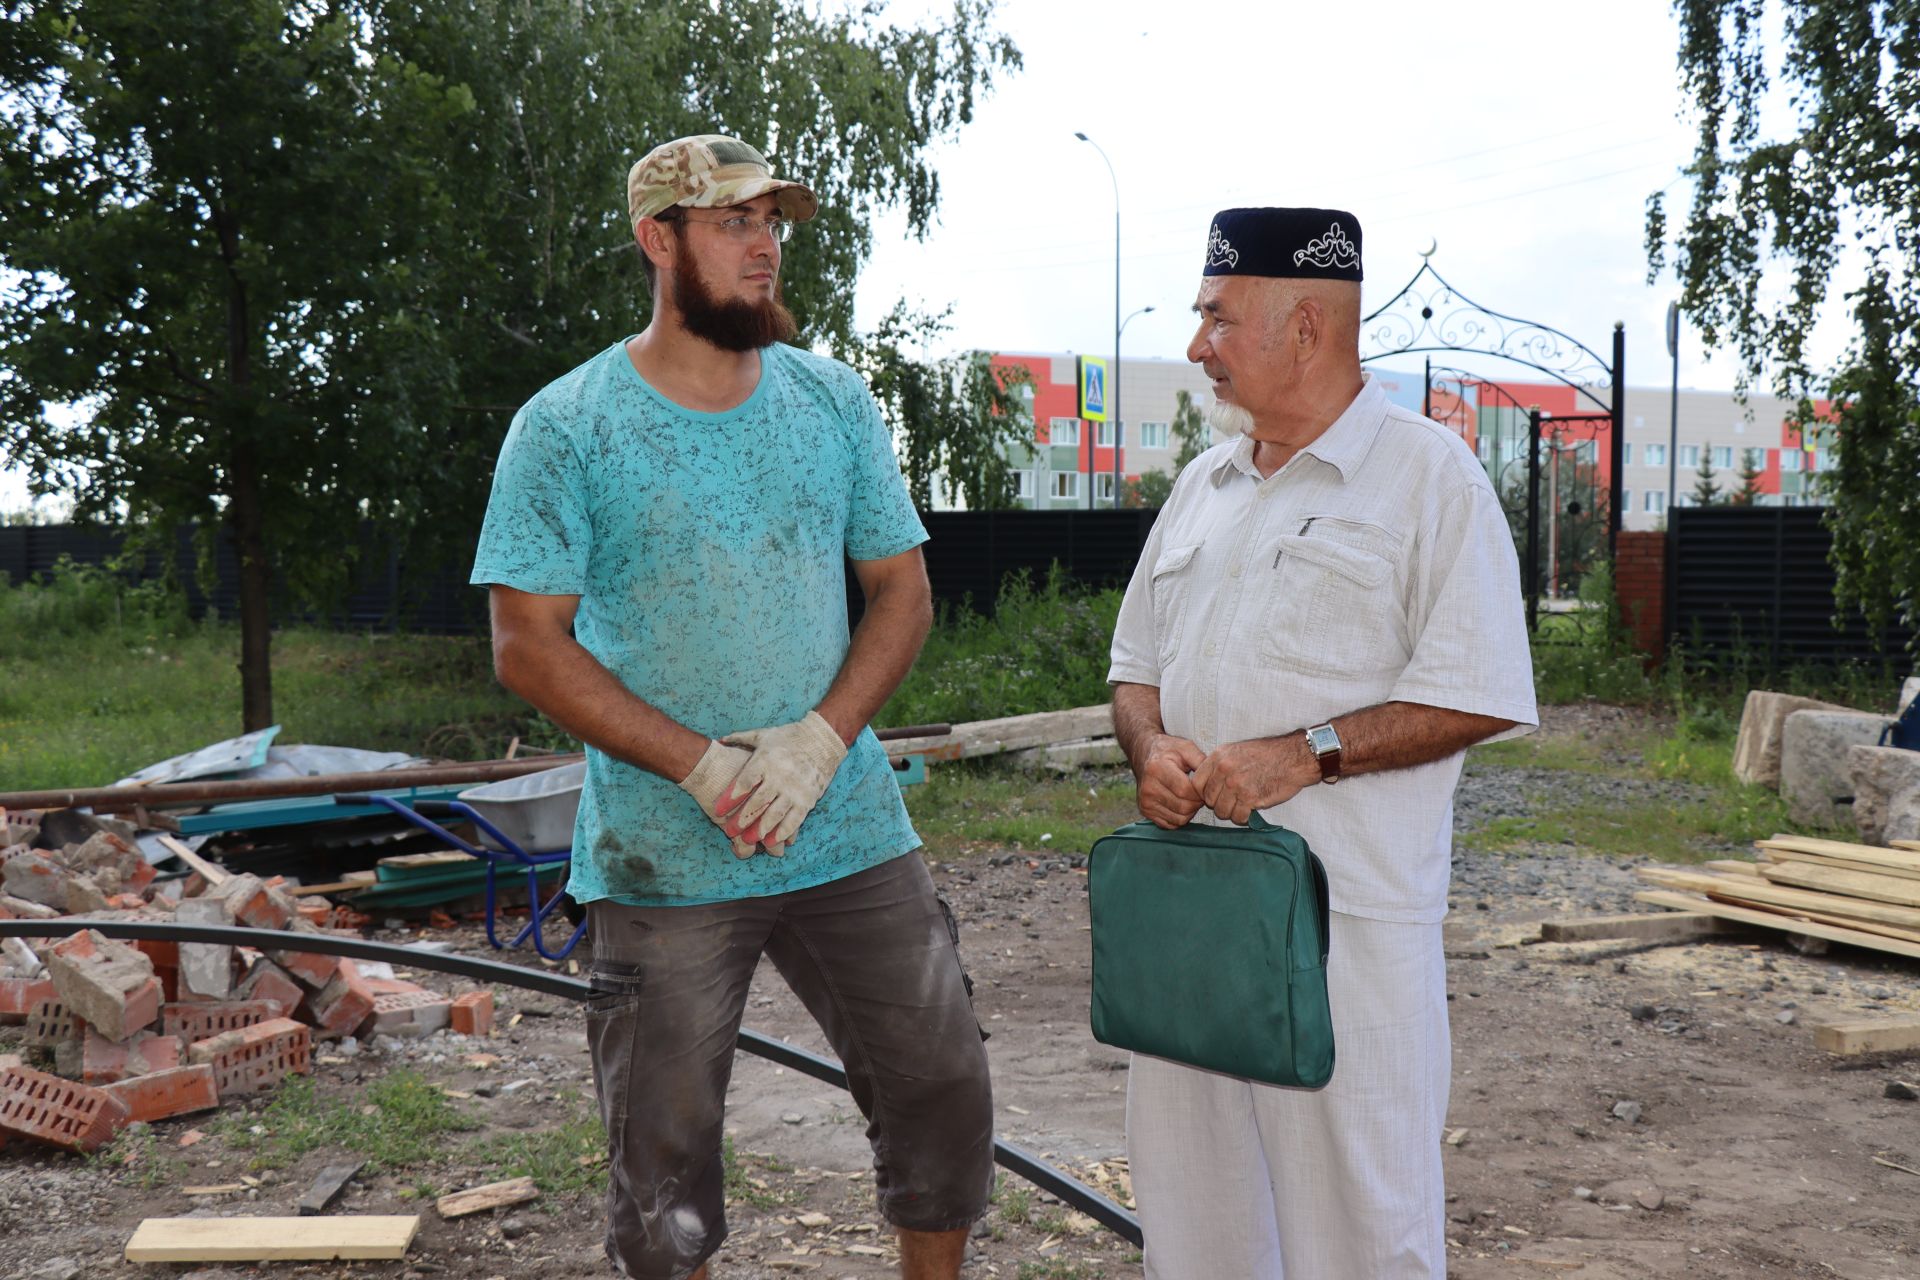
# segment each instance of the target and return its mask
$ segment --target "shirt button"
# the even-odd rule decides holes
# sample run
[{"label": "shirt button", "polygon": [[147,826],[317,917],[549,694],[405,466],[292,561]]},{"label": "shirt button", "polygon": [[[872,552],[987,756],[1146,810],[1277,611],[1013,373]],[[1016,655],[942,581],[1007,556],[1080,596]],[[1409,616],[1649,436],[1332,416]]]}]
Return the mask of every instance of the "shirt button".
[{"label": "shirt button", "polygon": [[1210,641],[1206,647],[1206,654],[1213,657],[1216,653],[1217,647],[1215,643]]},{"label": "shirt button", "polygon": [[1235,562],[1230,571],[1230,577],[1237,578],[1241,576],[1243,566]]}]

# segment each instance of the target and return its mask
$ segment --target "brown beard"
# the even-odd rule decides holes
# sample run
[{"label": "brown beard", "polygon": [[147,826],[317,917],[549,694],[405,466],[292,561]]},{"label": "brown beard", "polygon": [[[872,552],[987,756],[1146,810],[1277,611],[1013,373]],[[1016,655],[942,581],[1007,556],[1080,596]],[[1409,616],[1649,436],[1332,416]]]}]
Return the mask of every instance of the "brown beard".
[{"label": "brown beard", "polygon": [[723,350],[733,352],[755,351],[777,342],[790,343],[797,333],[797,326],[789,310],[784,306],[777,277],[773,297],[761,302],[718,299],[699,276],[697,265],[688,257],[684,269],[673,273],[672,300],[687,331]]}]

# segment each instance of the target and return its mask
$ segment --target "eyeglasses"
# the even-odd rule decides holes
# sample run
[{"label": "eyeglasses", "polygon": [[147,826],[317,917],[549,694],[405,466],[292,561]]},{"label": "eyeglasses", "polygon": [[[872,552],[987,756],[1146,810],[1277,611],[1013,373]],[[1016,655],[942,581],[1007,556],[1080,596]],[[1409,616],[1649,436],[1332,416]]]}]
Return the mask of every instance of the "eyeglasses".
[{"label": "eyeglasses", "polygon": [[732,239],[743,242],[755,240],[763,233],[770,235],[776,243],[785,243],[791,238],[794,224],[789,220],[781,217],[760,218],[747,215],[740,215],[718,220],[696,219],[682,213],[679,219],[690,222],[699,222],[715,227]]}]

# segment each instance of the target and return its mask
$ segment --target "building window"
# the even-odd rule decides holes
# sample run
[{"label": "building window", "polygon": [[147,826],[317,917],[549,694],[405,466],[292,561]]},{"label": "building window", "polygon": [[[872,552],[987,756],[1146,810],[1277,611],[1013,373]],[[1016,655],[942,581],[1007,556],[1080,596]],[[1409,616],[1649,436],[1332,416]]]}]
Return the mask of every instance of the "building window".
[{"label": "building window", "polygon": [[1792,448],[1784,448],[1779,452],[1781,473],[1796,473],[1802,470],[1802,454],[1800,450]]},{"label": "building window", "polygon": [[1023,469],[1016,472],[1016,497],[1022,501],[1031,501],[1034,496],[1034,472]]},{"label": "building window", "polygon": [[[1643,464],[1649,466],[1667,466],[1667,445],[1649,443],[1643,447]],[[1653,492],[1649,491],[1649,501]]]},{"label": "building window", "polygon": [[1111,503],[1114,495],[1114,477],[1111,472],[1102,471],[1095,474],[1094,490],[1096,501],[1103,503]]},{"label": "building window", "polygon": [[1077,446],[1080,441],[1080,420],[1072,417],[1053,417],[1050,421],[1050,444],[1057,446]]},{"label": "building window", "polygon": [[1629,488],[1622,488],[1621,509],[1624,511],[1631,511],[1633,507],[1633,491]]},{"label": "building window", "polygon": [[1630,442],[1622,444],[1622,459],[1623,465],[1633,465],[1634,445]]},{"label": "building window", "polygon": [[1673,506],[1683,508],[1695,506],[1693,495],[1689,492],[1683,491],[1676,494],[1674,500]]},{"label": "building window", "polygon": [[1830,450],[1820,449],[1815,452],[1814,463],[1814,470],[1825,472],[1832,467],[1832,454]]},{"label": "building window", "polygon": [[1052,473],[1051,496],[1056,499],[1078,499],[1080,474],[1076,471],[1057,471]]},{"label": "building window", "polygon": [[1711,448],[1712,465],[1718,470],[1732,470],[1734,465],[1733,456],[1733,448],[1729,446],[1720,446]]},{"label": "building window", "polygon": [[1678,449],[1677,465],[1682,468],[1691,470],[1698,467],[1700,458],[1700,447],[1696,445],[1680,445]]},{"label": "building window", "polygon": [[1595,463],[1597,456],[1597,440],[1585,440],[1577,443],[1574,450],[1574,457],[1576,462],[1587,464]]},{"label": "building window", "polygon": [[1643,415],[1635,415],[1632,424],[1633,429],[1644,428],[1645,424],[1645,420]]},{"label": "building window", "polygon": [[1115,443],[1116,426],[1118,427],[1120,439],[1124,443],[1124,426],[1111,420],[1097,422],[1095,436],[1097,445],[1101,447],[1113,447]]},{"label": "building window", "polygon": [[1651,514],[1663,513],[1666,509],[1666,492],[1662,490],[1647,490],[1644,496],[1644,512]]},{"label": "building window", "polygon": [[1169,424],[1165,422],[1154,422],[1150,421],[1141,423],[1139,444],[1140,448],[1163,449],[1168,448],[1169,434]]},{"label": "building window", "polygon": [[1476,442],[1476,450],[1479,460],[1485,463],[1491,461],[1493,450],[1493,437],[1482,434]]},{"label": "building window", "polygon": [[1750,467],[1756,471],[1763,470],[1765,465],[1765,451],[1758,449],[1744,449],[1742,453],[1742,467]]}]

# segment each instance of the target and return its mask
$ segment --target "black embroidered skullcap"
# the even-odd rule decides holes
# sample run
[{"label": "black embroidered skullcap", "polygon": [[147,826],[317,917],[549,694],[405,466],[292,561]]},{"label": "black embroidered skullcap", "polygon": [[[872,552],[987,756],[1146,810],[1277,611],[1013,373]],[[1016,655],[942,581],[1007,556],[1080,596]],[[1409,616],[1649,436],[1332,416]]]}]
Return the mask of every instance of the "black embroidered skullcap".
[{"label": "black embroidered skullcap", "polygon": [[1234,208],[1217,213],[1210,227],[1203,276],[1232,275],[1362,281],[1361,228],[1356,218],[1346,211],[1314,208]]}]

